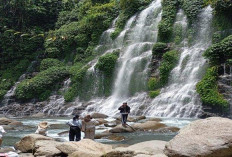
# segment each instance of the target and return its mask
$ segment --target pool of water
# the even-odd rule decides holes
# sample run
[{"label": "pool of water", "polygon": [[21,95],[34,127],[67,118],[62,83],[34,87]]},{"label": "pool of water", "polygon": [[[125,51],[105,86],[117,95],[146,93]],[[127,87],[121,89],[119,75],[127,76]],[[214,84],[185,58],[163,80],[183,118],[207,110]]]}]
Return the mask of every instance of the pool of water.
[{"label": "pool of water", "polygon": [[[3,138],[3,146],[13,146],[17,142],[24,136],[35,132],[40,121],[48,121],[50,125],[51,124],[64,124],[71,118],[63,117],[54,117],[52,118],[33,118],[15,119],[19,121],[21,121],[24,125],[28,126],[22,128],[18,130],[11,130],[7,131],[7,132]],[[126,140],[120,141],[115,141],[104,139],[97,139],[95,140],[102,143],[111,144],[124,144],[129,145],[134,144],[140,142],[152,140],[159,140],[168,141],[172,139],[176,134],[171,132],[165,133],[143,132],[136,132],[132,133],[122,133],[117,135],[124,136]],[[187,119],[165,118],[161,118],[163,123],[169,126],[174,126],[180,128],[181,128],[185,126],[191,122],[195,120],[196,119]],[[59,138],[63,140],[68,141],[68,134],[65,134],[61,136],[57,134],[70,129],[67,125],[62,125],[56,129],[49,129],[48,132],[48,136],[51,137],[55,138]],[[111,128],[109,128],[105,127],[102,125],[97,127],[96,133],[99,133]],[[113,118],[109,118],[106,120],[110,121],[114,120]],[[82,132],[82,137],[83,139],[84,135]]]}]

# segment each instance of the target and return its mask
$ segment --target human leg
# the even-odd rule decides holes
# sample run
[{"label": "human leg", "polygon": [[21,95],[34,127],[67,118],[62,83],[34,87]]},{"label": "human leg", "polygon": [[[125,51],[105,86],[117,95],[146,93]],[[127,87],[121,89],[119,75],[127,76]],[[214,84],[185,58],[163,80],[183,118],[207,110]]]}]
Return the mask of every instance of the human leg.
[{"label": "human leg", "polygon": [[76,128],[75,137],[76,139],[74,140],[79,141],[81,140],[81,131],[79,127]]},{"label": "human leg", "polygon": [[74,129],[70,128],[69,135],[69,141],[74,141],[75,131]]}]

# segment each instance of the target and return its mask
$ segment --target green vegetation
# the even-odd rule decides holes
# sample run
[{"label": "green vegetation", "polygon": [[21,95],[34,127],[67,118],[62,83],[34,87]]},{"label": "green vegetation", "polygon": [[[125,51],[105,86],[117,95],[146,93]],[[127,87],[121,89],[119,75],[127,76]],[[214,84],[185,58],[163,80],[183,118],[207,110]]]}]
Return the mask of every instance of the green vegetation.
[{"label": "green vegetation", "polygon": [[77,65],[70,68],[70,72],[71,76],[72,85],[64,95],[65,101],[69,102],[73,101],[75,97],[79,95],[82,87],[83,78],[84,80],[87,71],[89,67],[85,66],[87,67],[82,67],[82,65],[81,64],[77,64]]},{"label": "green vegetation", "polygon": [[220,42],[213,45],[208,49],[207,49],[203,55],[211,61],[209,62],[213,65],[220,65],[222,63],[226,63],[227,60],[231,58],[232,58],[232,35],[231,35]]},{"label": "green vegetation", "polygon": [[160,82],[157,78],[151,77],[148,82],[148,89],[151,91],[157,89],[159,89],[161,87]]},{"label": "green vegetation", "polygon": [[69,76],[69,72],[67,68],[65,67],[52,67],[48,69],[44,71],[43,71],[31,79],[27,79],[21,82],[17,87],[15,92],[16,96],[17,99],[21,99],[26,100],[34,98],[38,98],[42,97],[43,101],[45,98],[43,97],[48,96],[49,96],[48,91],[54,89],[55,85],[62,81]]},{"label": "green vegetation", "polygon": [[163,9],[162,14],[162,19],[158,26],[159,31],[158,32],[158,37],[160,42],[168,42],[172,39],[171,38],[173,31],[173,26],[175,19],[176,15],[179,5],[179,4],[178,0],[164,0],[163,2],[162,0],[162,5]]},{"label": "green vegetation", "polygon": [[174,50],[166,52],[163,56],[163,59],[159,68],[160,72],[160,82],[163,86],[164,85],[168,82],[169,75],[171,71],[175,66],[178,61],[179,56],[177,51],[175,50]]},{"label": "green vegetation", "polygon": [[163,54],[168,51],[169,48],[168,47],[166,43],[158,42],[156,43],[155,43],[152,49],[152,54],[153,56],[158,58],[162,58]]},{"label": "green vegetation", "polygon": [[181,7],[182,7],[185,13],[190,21],[190,23],[191,23],[196,20],[197,16],[203,7],[204,5],[202,4],[204,4],[202,0],[180,0]]},{"label": "green vegetation", "polygon": [[197,91],[199,94],[203,103],[203,104],[215,107],[219,107],[226,108],[228,107],[228,103],[218,91],[217,83],[218,75],[218,69],[215,65],[214,67],[209,67],[205,75],[201,81],[197,84]]},{"label": "green vegetation", "polygon": [[43,59],[41,62],[40,67],[40,71],[43,71],[48,69],[52,67],[60,67],[65,66],[63,65],[65,64],[60,61],[56,59],[50,58],[45,58],[47,59]]},{"label": "green vegetation", "polygon": [[150,91],[149,94],[150,98],[154,98],[158,96],[160,94],[160,90],[155,90],[157,91]]},{"label": "green vegetation", "polygon": [[105,55],[100,57],[97,64],[96,63],[96,68],[98,69],[106,75],[108,76],[112,76],[114,68],[115,68],[115,65],[119,56],[119,54],[117,53],[109,53]]},{"label": "green vegetation", "polygon": [[114,39],[118,36],[123,29],[128,19],[132,16],[137,12],[142,10],[153,0],[121,0],[119,1],[120,9],[120,13],[118,18],[116,22],[116,27],[115,31],[111,34],[111,38]]}]

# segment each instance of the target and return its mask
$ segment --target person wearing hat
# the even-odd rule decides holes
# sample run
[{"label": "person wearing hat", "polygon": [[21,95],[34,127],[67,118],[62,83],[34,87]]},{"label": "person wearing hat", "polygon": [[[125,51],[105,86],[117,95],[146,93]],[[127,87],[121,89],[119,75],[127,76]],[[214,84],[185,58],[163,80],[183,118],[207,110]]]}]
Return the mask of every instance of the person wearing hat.
[{"label": "person wearing hat", "polygon": [[96,120],[92,119],[93,118],[89,115],[88,115],[84,117],[83,125],[82,126],[82,130],[85,134],[85,137],[83,138],[90,139],[94,140],[95,136],[95,127],[98,123]]},{"label": "person wearing hat", "polygon": [[39,123],[38,128],[35,133],[38,134],[42,135],[47,136],[48,131],[47,133],[48,126],[48,122],[47,121],[43,121]]},{"label": "person wearing hat", "polygon": [[2,144],[2,143],[3,139],[2,141],[3,133],[7,133],[6,132],[2,126],[0,126],[0,148]]},{"label": "person wearing hat", "polygon": [[130,112],[130,108],[127,104],[127,102],[125,102],[117,109],[120,110],[121,116],[122,125],[125,126],[127,121],[128,115]]},{"label": "person wearing hat", "polygon": [[69,134],[69,141],[74,141],[75,138],[75,141],[80,141],[81,139],[81,133],[82,123],[80,119],[79,121],[79,115],[76,115],[76,116],[69,120],[67,123],[70,127]]}]

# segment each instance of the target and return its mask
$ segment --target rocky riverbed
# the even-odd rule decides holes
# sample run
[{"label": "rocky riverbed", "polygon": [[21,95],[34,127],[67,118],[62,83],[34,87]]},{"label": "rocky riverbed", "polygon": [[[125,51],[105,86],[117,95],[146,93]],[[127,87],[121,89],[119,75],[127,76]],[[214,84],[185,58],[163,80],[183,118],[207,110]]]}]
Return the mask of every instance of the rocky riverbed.
[{"label": "rocky riverbed", "polygon": [[[98,157],[102,156],[107,157],[130,157],[134,156],[139,157],[150,157],[148,156],[163,157],[167,156],[174,157],[179,157],[183,156],[192,157],[196,156],[205,157],[232,157],[232,120],[224,118],[214,117],[202,120],[197,120],[180,129],[176,127],[164,124],[164,120],[156,118],[148,118],[143,116],[139,117],[133,117],[129,118],[130,127],[122,127],[118,118],[112,119],[114,118],[105,117],[101,114],[94,113],[93,117],[99,121],[99,126],[97,126],[95,141],[84,139],[79,142],[68,142],[66,137],[68,136],[66,124],[52,123],[51,122],[49,130],[58,130],[56,137],[38,135],[31,132],[25,132],[26,129],[36,130],[35,126],[29,125],[30,121],[26,123],[6,118],[0,118],[0,124],[6,129],[8,133],[14,130],[20,135],[24,131],[23,135],[14,142],[15,151],[22,156],[70,156],[75,157],[79,156],[84,157],[94,156]],[[165,141],[162,139],[152,139],[152,134],[161,136],[166,133],[172,133],[173,136]],[[147,139],[128,142],[130,138],[139,138],[139,136],[145,136],[149,134]],[[6,146],[0,150],[2,152],[8,152],[13,150],[8,146]],[[37,122],[44,120],[37,117]],[[4,144],[7,140],[5,137]],[[67,121],[63,119],[64,122]]]}]

